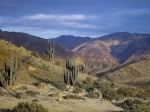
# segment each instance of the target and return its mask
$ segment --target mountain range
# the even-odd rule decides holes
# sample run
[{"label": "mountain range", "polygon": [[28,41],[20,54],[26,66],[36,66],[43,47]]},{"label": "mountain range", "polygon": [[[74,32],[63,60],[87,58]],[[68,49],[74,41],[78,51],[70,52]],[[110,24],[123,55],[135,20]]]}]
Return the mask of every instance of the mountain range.
[{"label": "mountain range", "polygon": [[[56,56],[63,57],[65,57],[69,55],[71,56],[80,57],[80,61],[83,61],[87,67],[91,69],[104,68],[111,68],[118,65],[119,64],[128,63],[130,62],[142,60],[148,58],[150,55],[150,34],[141,34],[125,32],[118,32],[96,38],[84,37],[77,37],[70,35],[63,35],[56,38],[51,39],[54,40],[56,44]],[[29,50],[33,51],[37,51],[40,54],[44,54],[44,52],[47,48],[48,44],[47,39],[45,39],[31,35],[25,33],[15,32],[9,32],[0,30],[0,39],[5,39],[3,40],[9,41],[17,46],[22,46]]]}]

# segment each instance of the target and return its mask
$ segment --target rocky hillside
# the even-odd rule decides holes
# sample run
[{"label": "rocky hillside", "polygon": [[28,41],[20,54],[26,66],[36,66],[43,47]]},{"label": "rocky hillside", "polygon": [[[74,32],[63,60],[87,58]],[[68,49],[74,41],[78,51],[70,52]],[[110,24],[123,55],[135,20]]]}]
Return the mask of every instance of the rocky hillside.
[{"label": "rocky hillside", "polygon": [[117,59],[117,62],[122,63],[126,63],[134,61],[138,61],[139,60],[144,59],[150,56],[150,35],[146,34],[140,34],[124,32],[119,32],[121,33],[115,33],[101,37],[100,37],[95,40],[91,42],[87,42],[80,45],[73,49],[73,51],[77,51],[78,52],[84,56],[93,57],[91,58],[99,59],[103,58],[106,59],[106,58],[110,60],[110,64],[113,58],[113,61],[116,61]]},{"label": "rocky hillside", "polygon": [[99,77],[104,77],[108,79],[109,80],[114,80],[115,82],[119,82],[123,83],[123,82],[127,84],[142,84],[146,86],[146,84],[149,84],[150,85],[150,58],[146,59],[145,59],[141,61],[135,62],[130,63],[121,65],[117,67],[113,68],[108,71],[99,73],[96,75]]},{"label": "rocky hillside", "polygon": [[90,42],[85,43],[80,45],[72,50],[73,51],[75,51],[86,57],[90,57],[96,60],[101,63],[105,64],[105,66],[107,66],[111,67],[116,65],[117,63],[117,59],[112,56],[111,54],[111,50],[109,46],[105,43],[103,41],[97,40],[96,41]]},{"label": "rocky hillside", "polygon": [[70,35],[63,35],[56,38],[53,38],[56,42],[57,43],[64,46],[65,47],[70,50],[71,50],[77,46],[83,43],[93,41],[91,40],[95,40],[89,37],[77,37]]},{"label": "rocky hillside", "polygon": [[[48,41],[49,40],[45,39],[31,35],[25,33],[17,32],[9,32],[0,30],[0,39],[3,39],[12,43],[13,44],[14,44],[19,47],[22,46],[27,49],[31,51],[36,51],[40,54],[44,54],[46,49],[48,48]],[[55,54],[56,55],[60,57],[65,57],[69,55],[73,55],[73,53],[71,52],[66,48],[61,45],[60,45],[56,43],[55,46],[56,51]]]},{"label": "rocky hillside", "polygon": [[[56,65],[50,62],[44,60],[40,58],[38,58],[32,55],[33,53],[30,51],[29,51],[22,47],[17,47],[9,42],[2,40],[0,40],[0,70],[1,72],[4,68],[4,63],[10,61],[10,59],[12,56],[13,54],[19,61],[19,63],[22,63],[23,67],[22,71],[20,75],[16,81],[15,83],[18,83],[31,84],[39,81],[39,79],[43,79],[43,81],[58,81],[62,80],[62,67]],[[51,69],[52,68],[54,69]]]}]

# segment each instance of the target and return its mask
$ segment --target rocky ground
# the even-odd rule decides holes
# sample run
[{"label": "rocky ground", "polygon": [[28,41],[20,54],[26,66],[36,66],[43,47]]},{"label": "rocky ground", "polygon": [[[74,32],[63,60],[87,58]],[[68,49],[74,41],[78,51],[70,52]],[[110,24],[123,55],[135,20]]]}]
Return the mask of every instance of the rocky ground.
[{"label": "rocky ground", "polygon": [[36,102],[41,104],[51,112],[106,112],[115,111],[115,112],[124,110],[114,105],[110,102],[106,100],[100,99],[92,99],[85,97],[82,96],[87,93],[77,94],[81,97],[85,99],[84,100],[70,99],[64,99],[63,96],[74,94],[75,93],[72,93],[71,89],[67,91],[61,91],[54,87],[50,85],[45,85],[43,84],[37,87],[38,86],[29,85],[21,84],[23,85],[19,85],[12,88],[13,92],[7,93],[9,92],[1,88],[0,104],[0,108],[1,112],[7,112],[7,109],[13,110],[13,107],[17,106],[18,102],[27,102],[25,101],[32,102]]}]

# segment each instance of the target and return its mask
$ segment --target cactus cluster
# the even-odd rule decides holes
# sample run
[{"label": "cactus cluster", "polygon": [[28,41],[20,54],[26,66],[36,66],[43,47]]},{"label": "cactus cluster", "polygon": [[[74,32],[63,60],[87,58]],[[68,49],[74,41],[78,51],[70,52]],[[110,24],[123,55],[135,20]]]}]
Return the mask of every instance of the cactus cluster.
[{"label": "cactus cluster", "polygon": [[54,57],[55,47],[55,42],[53,40],[52,42],[50,38],[48,41],[48,49],[45,51],[47,56],[48,56],[48,60],[52,62],[54,61]]},{"label": "cactus cluster", "polygon": [[77,68],[74,63],[74,59],[69,57],[66,59],[66,61],[65,68],[63,73],[64,79],[64,83],[70,85],[74,85],[76,83],[78,71]]},{"label": "cactus cluster", "polygon": [[6,63],[5,61],[4,68],[4,73],[0,73],[0,82],[1,86],[2,86],[7,89],[8,87],[13,85],[15,80],[17,79],[21,72],[22,68],[22,64],[20,63],[18,63],[18,61],[16,57],[14,56],[12,56],[10,60],[8,60],[10,61]]}]

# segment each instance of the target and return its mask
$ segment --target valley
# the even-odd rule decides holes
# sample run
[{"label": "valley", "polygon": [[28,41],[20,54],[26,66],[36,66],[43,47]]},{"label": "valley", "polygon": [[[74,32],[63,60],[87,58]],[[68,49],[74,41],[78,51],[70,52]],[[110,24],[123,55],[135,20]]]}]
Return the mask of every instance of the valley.
[{"label": "valley", "polygon": [[[45,39],[28,34],[19,32],[9,32],[0,30],[0,87],[0,112],[11,112],[17,106],[19,102],[25,102],[42,104],[44,108],[47,108],[51,112],[96,112],[116,112],[131,111],[130,108],[141,109],[145,109],[145,112],[150,109],[150,61],[150,34],[142,34],[123,32],[113,33],[105,36],[94,38],[87,37],[61,36],[56,38],[52,38],[51,41],[55,43],[54,61],[49,61],[46,53],[45,52],[49,47],[48,39]],[[20,73],[14,81],[12,85],[6,85],[3,79],[10,81],[9,76],[3,74],[7,71],[6,63],[11,63],[12,58],[16,58],[18,65],[22,65]],[[135,108],[134,105],[141,105]],[[130,101],[131,105],[127,105]],[[132,104],[130,100],[134,103]]]}]

